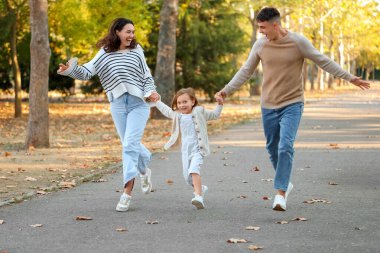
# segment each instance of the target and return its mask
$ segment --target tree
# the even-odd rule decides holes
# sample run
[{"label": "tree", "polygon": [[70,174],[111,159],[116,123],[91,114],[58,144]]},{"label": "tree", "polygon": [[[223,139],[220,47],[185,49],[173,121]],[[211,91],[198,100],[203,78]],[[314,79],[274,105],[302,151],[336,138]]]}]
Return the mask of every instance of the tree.
[{"label": "tree", "polygon": [[7,29],[10,45],[10,58],[12,65],[12,71],[15,96],[15,117],[22,117],[21,94],[21,74],[18,56],[17,49],[17,45],[18,33],[22,25],[23,16],[23,12],[25,12],[27,0],[3,0],[3,4],[4,4],[7,15],[6,16],[8,29]]},{"label": "tree", "polygon": [[48,83],[49,61],[51,52],[49,47],[48,26],[48,15],[47,17],[48,5],[47,0],[30,0],[31,44],[30,42],[31,60],[29,104],[29,116],[25,146],[28,148],[32,146],[37,148],[40,147],[49,147],[49,125],[48,90]]},{"label": "tree", "polygon": [[155,72],[154,75],[155,81],[157,85],[158,91],[161,96],[161,100],[166,104],[170,104],[175,90],[175,70],[176,48],[176,32],[178,16],[178,0],[164,0],[162,6],[160,14],[160,26],[158,38],[158,48]]}]

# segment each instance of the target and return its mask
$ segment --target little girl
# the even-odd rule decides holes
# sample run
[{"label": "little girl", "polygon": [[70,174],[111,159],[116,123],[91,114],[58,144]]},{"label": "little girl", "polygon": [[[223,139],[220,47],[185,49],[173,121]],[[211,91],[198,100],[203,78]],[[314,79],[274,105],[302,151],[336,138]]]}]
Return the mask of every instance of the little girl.
[{"label": "little girl", "polygon": [[216,119],[220,116],[223,106],[223,99],[217,99],[218,105],[213,111],[205,109],[204,107],[198,105],[198,101],[192,88],[186,88],[178,91],[175,95],[172,102],[171,108],[162,102],[160,101],[153,103],[162,114],[167,117],[173,119],[172,130],[172,134],[169,140],[164,147],[165,150],[169,149],[176,141],[181,133],[182,150],[183,175],[187,183],[193,186],[194,190],[194,197],[191,202],[198,209],[204,209],[204,196],[208,189],[209,188],[201,183],[200,168],[203,163],[203,157],[210,154],[210,150],[207,132],[207,121]]}]

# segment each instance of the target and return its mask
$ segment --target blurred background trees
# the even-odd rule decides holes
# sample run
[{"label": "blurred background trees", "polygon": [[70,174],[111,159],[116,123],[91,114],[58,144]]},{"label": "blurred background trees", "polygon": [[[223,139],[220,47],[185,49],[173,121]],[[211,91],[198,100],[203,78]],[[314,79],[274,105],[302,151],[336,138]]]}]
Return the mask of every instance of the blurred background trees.
[{"label": "blurred background trees", "polygon": [[[263,6],[275,6],[282,12],[283,26],[293,31],[301,33],[311,40],[316,48],[332,58],[347,70],[366,79],[380,78],[380,33],[379,2],[375,0],[250,0],[177,0],[178,5],[177,22],[175,33],[175,62],[174,66],[175,80],[174,89],[191,86],[211,98],[215,92],[224,86],[243,63],[258,35],[254,17]],[[71,95],[77,92],[92,94],[102,93],[102,88],[96,78],[78,86],[74,80],[56,74],[58,63],[65,62],[72,57],[78,57],[80,65],[90,60],[97,52],[96,43],[107,31],[112,20],[117,17],[127,17],[135,22],[137,39],[145,50],[148,64],[154,74],[157,66],[157,58],[160,23],[160,13],[166,1],[160,0],[117,1],[113,0],[104,1],[94,0],[57,0],[49,1],[48,12],[49,36],[51,52],[49,71],[49,90],[56,90],[65,95]],[[21,89],[24,94],[29,92],[30,72],[30,41],[29,2],[25,0],[0,0],[0,90],[14,94],[16,105],[16,116],[21,114]],[[316,67],[313,63],[307,62],[304,67],[305,81],[305,89],[324,90],[345,84]],[[261,74],[259,70],[246,86],[252,96],[260,92]],[[159,80],[158,86],[167,84]]]}]

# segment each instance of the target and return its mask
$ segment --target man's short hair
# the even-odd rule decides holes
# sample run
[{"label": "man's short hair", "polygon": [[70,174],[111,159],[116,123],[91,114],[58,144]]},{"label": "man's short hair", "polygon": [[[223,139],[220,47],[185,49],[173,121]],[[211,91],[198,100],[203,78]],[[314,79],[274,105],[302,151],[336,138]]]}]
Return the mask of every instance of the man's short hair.
[{"label": "man's short hair", "polygon": [[261,10],[260,11],[257,16],[256,19],[258,22],[263,22],[267,21],[269,22],[276,21],[280,21],[280,13],[276,8],[270,7],[266,7]]}]

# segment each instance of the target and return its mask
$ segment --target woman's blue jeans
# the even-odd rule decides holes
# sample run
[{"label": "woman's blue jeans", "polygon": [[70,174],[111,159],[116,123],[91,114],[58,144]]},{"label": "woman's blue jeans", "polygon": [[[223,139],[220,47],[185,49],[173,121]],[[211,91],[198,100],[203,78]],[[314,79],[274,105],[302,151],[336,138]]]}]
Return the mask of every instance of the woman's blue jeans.
[{"label": "woman's blue jeans", "polygon": [[113,100],[110,105],[111,114],[116,128],[122,144],[123,181],[124,185],[138,175],[138,173],[145,174],[148,165],[151,159],[151,153],[141,142],[144,131],[150,112],[150,107],[140,98],[129,94],[129,93],[125,93],[118,98]]},{"label": "woman's blue jeans", "polygon": [[266,148],[269,153],[272,164],[275,170],[274,189],[286,191],[287,190],[291,175],[294,153],[294,143],[303,111],[304,106],[303,102],[299,102],[277,109],[268,109],[262,108],[262,114],[263,126],[266,139]]}]

